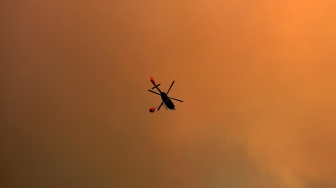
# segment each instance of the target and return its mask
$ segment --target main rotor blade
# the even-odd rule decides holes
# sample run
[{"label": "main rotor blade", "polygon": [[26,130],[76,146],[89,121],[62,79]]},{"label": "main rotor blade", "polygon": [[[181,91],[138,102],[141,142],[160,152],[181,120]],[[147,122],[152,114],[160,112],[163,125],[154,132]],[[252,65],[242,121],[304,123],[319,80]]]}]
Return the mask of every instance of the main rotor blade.
[{"label": "main rotor blade", "polygon": [[159,110],[163,104],[163,101],[158,108],[157,111],[159,111]]},{"label": "main rotor blade", "polygon": [[184,102],[182,100],[176,99],[171,97],[167,97],[169,98],[180,102]]},{"label": "main rotor blade", "polygon": [[168,88],[167,94],[168,94],[173,85],[175,81],[173,81],[169,89]]},{"label": "main rotor blade", "polygon": [[148,91],[158,95],[162,95],[158,93],[151,90],[148,90]]}]

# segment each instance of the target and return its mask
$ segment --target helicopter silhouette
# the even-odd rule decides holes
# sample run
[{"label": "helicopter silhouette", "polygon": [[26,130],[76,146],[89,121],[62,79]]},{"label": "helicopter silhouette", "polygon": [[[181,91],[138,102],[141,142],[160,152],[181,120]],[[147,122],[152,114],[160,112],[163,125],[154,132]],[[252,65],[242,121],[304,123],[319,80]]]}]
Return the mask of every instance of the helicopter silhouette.
[{"label": "helicopter silhouette", "polygon": [[[158,86],[162,85],[160,84],[156,85],[155,81],[154,81],[153,77],[150,76],[150,80],[154,86],[152,89],[156,88],[159,92],[160,93],[154,92],[156,91],[148,90],[148,91],[161,96],[162,101],[158,108],[157,109],[158,112],[163,104],[165,104],[164,105],[167,111],[168,109],[172,110],[175,110],[175,106],[171,99],[174,100],[181,102],[183,102],[184,101],[175,98],[169,97],[168,94],[173,85],[175,81],[173,81],[168,90],[167,93],[161,91]],[[153,113],[155,110],[155,108],[153,106],[149,111]]]}]

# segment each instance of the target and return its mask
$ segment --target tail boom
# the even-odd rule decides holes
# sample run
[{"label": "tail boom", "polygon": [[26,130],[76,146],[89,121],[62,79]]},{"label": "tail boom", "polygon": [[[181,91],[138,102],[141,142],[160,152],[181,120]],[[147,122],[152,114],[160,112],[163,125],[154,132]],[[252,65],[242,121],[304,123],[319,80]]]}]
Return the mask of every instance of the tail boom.
[{"label": "tail boom", "polygon": [[156,89],[161,93],[162,93],[160,89],[157,87],[158,85],[157,86],[152,76],[150,76],[150,80]]}]

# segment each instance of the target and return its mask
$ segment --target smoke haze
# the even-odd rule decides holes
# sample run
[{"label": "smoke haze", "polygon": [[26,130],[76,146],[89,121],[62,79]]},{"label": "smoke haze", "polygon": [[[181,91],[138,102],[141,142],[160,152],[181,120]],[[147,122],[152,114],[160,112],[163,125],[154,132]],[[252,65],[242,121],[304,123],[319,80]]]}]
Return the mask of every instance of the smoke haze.
[{"label": "smoke haze", "polygon": [[[336,88],[335,84],[336,56],[336,4],[332,1],[324,0],[264,1],[260,0],[164,1],[102,1],[27,1],[1,1],[0,91],[1,187],[117,187],[206,188],[210,187],[255,188],[327,188],[336,187],[336,139],[334,135],[336,131]],[[175,102],[176,111],[161,110],[152,114],[148,112],[149,108],[160,104],[160,98],[145,90],[152,87],[148,76],[152,76],[165,92],[173,80],[177,81],[168,95],[186,101],[182,103]]]}]

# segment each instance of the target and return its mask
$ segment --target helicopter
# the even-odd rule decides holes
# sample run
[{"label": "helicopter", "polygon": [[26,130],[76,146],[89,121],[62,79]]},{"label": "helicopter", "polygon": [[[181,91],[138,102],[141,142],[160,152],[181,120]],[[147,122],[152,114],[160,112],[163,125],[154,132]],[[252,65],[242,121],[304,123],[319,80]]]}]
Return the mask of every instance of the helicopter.
[{"label": "helicopter", "polygon": [[[162,101],[158,108],[157,106],[157,110],[158,112],[163,104],[164,104],[165,109],[168,110],[175,110],[175,106],[171,99],[174,100],[181,102],[183,102],[184,101],[175,98],[169,97],[168,94],[173,85],[175,81],[173,81],[168,90],[167,93],[161,91],[158,86],[162,85],[160,84],[156,85],[155,81],[154,81],[153,77],[150,76],[150,79],[151,83],[155,86],[152,89],[156,88],[159,92],[159,93],[156,92],[151,90],[147,90],[150,92],[161,96]],[[153,107],[149,110],[152,114],[155,110],[155,108]]]}]

